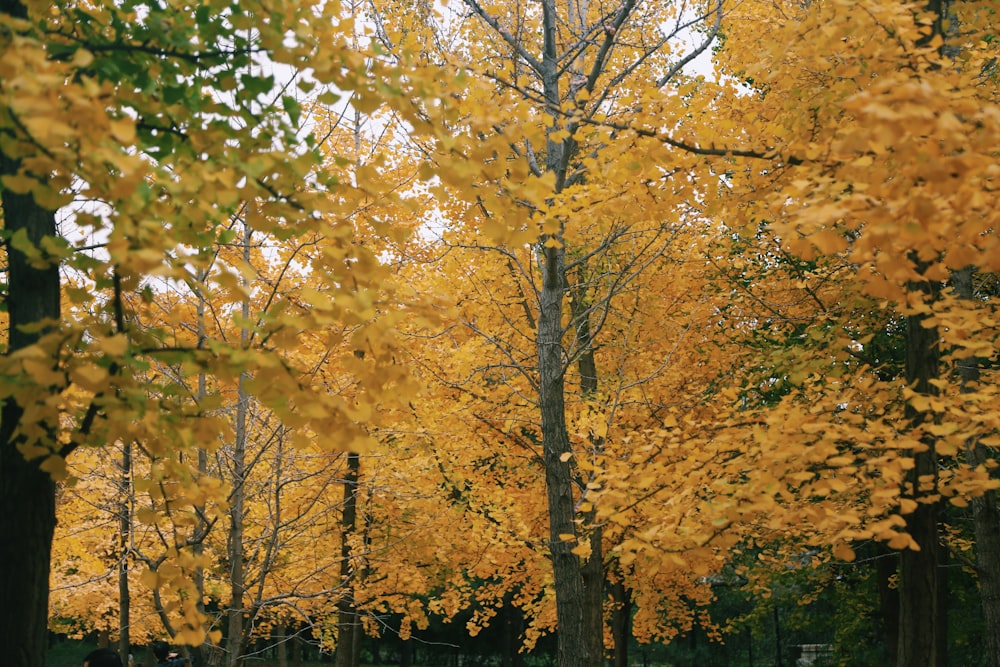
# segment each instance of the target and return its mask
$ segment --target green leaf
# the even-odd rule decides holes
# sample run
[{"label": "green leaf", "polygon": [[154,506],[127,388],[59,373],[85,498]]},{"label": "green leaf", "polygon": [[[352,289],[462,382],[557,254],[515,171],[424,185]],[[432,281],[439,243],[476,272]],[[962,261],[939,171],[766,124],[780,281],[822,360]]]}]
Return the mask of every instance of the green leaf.
[{"label": "green leaf", "polygon": [[286,95],[282,97],[282,105],[285,111],[288,115],[293,125],[297,126],[300,120],[302,111],[301,105],[299,103],[293,96]]}]

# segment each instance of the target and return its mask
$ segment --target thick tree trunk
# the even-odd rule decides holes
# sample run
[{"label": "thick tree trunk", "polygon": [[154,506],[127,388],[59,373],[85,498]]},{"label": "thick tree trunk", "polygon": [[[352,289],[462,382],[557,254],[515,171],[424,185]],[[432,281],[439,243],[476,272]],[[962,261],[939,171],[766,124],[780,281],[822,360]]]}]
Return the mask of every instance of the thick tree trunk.
[{"label": "thick tree trunk", "polygon": [[[0,566],[0,646],[4,650],[3,664],[12,667],[39,667],[44,664],[46,649],[50,554],[55,525],[55,485],[49,474],[39,469],[38,460],[26,462],[17,447],[24,440],[18,431],[24,411],[12,397],[5,400],[0,408]],[[38,269],[29,265],[24,255],[7,244],[7,286],[6,305],[9,319],[8,353],[33,345],[45,333],[37,330],[26,332],[21,327],[45,320],[58,321],[60,317],[60,278],[57,264]],[[37,246],[43,237],[57,235],[54,213],[38,206],[31,196],[1,190],[4,228],[8,238],[22,229]],[[21,3],[10,0],[0,0],[0,14],[24,18],[27,12]],[[0,153],[0,176],[17,174],[18,164]],[[53,422],[47,430],[54,434],[56,426]]]},{"label": "thick tree trunk", "polygon": [[898,573],[898,552],[889,550],[886,546],[879,543],[876,558],[876,574],[880,605],[880,611],[882,616],[887,649],[890,661],[889,667],[895,667],[899,641],[899,619],[900,601],[898,588],[894,586],[892,580]]},{"label": "thick tree trunk", "polygon": [[[985,636],[984,657],[989,667],[1000,667],[1000,514],[998,510],[996,493],[991,490],[971,501],[976,541],[977,571],[982,610],[985,624]],[[957,368],[962,385],[961,392],[966,393],[975,391],[980,378],[980,360],[975,358],[965,358],[957,361]],[[972,279],[974,271],[972,266],[952,273],[952,285],[958,297],[971,302],[975,298]],[[984,466],[990,453],[976,440],[970,440],[966,445],[966,463],[973,468]]]},{"label": "thick tree trunk", "polygon": [[359,455],[351,452],[347,457],[347,469],[344,481],[341,527],[342,537],[340,573],[343,591],[337,604],[338,612],[338,637],[335,656],[335,667],[359,667],[362,632],[358,611],[354,605],[351,564],[351,551],[349,539],[357,529],[357,499],[360,465]]},{"label": "thick tree trunk", "polygon": [[[913,467],[907,474],[903,496],[917,503],[916,509],[905,517],[907,531],[920,549],[905,549],[900,554],[899,583],[900,606],[899,639],[896,664],[900,666],[934,665],[945,667],[940,661],[947,637],[940,636],[941,624],[939,618],[946,610],[940,597],[939,566],[938,501],[929,499],[937,493],[937,462],[934,438],[929,436],[922,441],[923,448],[912,451]],[[908,385],[919,394],[937,394],[937,389],[931,382],[940,376],[939,337],[936,328],[924,326],[924,315],[912,315],[907,318],[907,331],[905,372]],[[939,286],[930,280],[910,286],[916,291],[923,292],[927,304],[939,299]],[[919,426],[924,418],[923,414],[911,409],[908,416],[912,426]]]},{"label": "thick tree trunk", "polygon": [[55,525],[55,486],[50,476],[39,469],[35,462],[26,462],[16,447],[15,430],[23,413],[13,400],[8,400],[0,413],[0,534],[4,537],[0,544],[0,598],[3,602],[0,612],[0,645],[7,647],[4,664],[13,667],[39,667],[44,664],[46,649],[50,554]]},{"label": "thick tree trunk", "polygon": [[[985,626],[985,639],[984,654],[988,667],[1000,667],[1000,513],[997,506],[996,493],[991,491],[973,500],[971,504],[973,513],[976,542],[977,570],[981,603]],[[977,446],[970,456],[974,456],[977,460],[986,460],[986,453],[979,451],[982,446]]]},{"label": "thick tree trunk", "polygon": [[285,625],[280,625],[275,629],[274,638],[276,642],[276,655],[277,667],[288,667],[288,653],[287,646],[288,640],[287,633],[287,629]]},{"label": "thick tree trunk", "polygon": [[632,609],[631,592],[620,580],[611,585],[611,591],[613,606],[611,620],[611,630],[614,647],[614,667],[629,667],[628,646],[631,635],[631,615]]},{"label": "thick tree trunk", "polygon": [[[591,555],[582,567],[582,574],[585,598],[583,612],[584,635],[587,642],[587,651],[593,665],[604,665],[604,638],[603,609],[605,576],[602,555],[602,530],[598,525],[591,528],[589,537],[591,548]],[[586,519],[589,524],[592,518],[592,513]]]}]

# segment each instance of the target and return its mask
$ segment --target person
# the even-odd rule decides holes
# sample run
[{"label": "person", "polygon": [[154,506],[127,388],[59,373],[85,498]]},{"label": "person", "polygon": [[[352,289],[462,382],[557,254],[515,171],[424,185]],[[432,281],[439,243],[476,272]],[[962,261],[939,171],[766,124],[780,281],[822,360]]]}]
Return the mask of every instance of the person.
[{"label": "person", "polygon": [[154,641],[151,646],[152,652],[157,661],[156,667],[184,667],[188,664],[185,659],[170,651],[169,645],[163,641]]},{"label": "person", "polygon": [[98,648],[87,655],[83,661],[83,667],[122,667],[122,663],[120,657],[114,650],[107,648]]}]

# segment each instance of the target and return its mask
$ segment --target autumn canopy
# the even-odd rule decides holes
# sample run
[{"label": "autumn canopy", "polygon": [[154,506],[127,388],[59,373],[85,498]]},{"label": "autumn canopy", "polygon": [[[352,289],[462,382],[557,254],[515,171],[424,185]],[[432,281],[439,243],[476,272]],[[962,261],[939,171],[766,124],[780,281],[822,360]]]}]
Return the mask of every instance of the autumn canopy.
[{"label": "autumn canopy", "polygon": [[273,655],[277,665],[332,652],[337,664],[495,659],[512,667],[550,658],[561,667],[627,667],[631,652],[672,664],[787,664],[818,657],[840,664],[1000,666],[1000,396],[997,388],[1000,276],[1000,16],[991,0],[703,0],[455,0],[103,1],[0,0],[0,196],[3,249],[0,426],[0,646],[15,647],[4,665],[43,666],[50,632],[114,646],[122,655],[165,637],[196,665],[242,666],[250,656]]}]

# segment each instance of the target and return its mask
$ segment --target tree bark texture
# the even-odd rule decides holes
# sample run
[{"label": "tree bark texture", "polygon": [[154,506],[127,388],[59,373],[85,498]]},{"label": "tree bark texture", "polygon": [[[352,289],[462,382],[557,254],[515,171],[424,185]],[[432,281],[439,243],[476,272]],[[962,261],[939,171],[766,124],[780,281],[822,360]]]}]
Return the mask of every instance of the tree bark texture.
[{"label": "tree bark texture", "polygon": [[550,548],[556,594],[558,667],[584,667],[593,663],[587,651],[584,623],[585,596],[580,559],[572,551],[576,541],[561,536],[576,536],[575,512],[570,440],[566,424],[565,399],[565,373],[562,320],[565,290],[563,280],[564,252],[561,247],[547,247],[544,252],[544,274],[541,288],[537,340],[539,367],[539,390],[550,537]]},{"label": "tree bark texture", "polygon": [[[44,664],[46,651],[50,555],[55,525],[55,485],[49,474],[38,468],[38,460],[26,461],[17,446],[24,441],[18,430],[24,411],[14,396],[4,401],[0,410],[0,602],[0,644],[4,652],[3,663],[11,667],[38,667]],[[56,322],[60,319],[60,279],[56,263],[42,268],[31,267],[22,253],[7,245],[7,285],[6,304],[9,317],[8,354],[37,343],[45,332],[39,331],[25,332],[22,327],[45,320]],[[43,238],[57,235],[54,213],[39,206],[32,197],[2,190],[4,229],[9,236],[23,229],[36,247]],[[9,16],[26,17],[25,7],[18,1],[0,0],[0,12]],[[19,164],[0,153],[0,175],[16,175]],[[49,430],[54,434],[56,423]]]},{"label": "tree bark texture", "polygon": [[361,643],[363,632],[358,611],[354,604],[352,578],[350,537],[354,534],[357,528],[357,500],[360,466],[360,456],[350,452],[347,456],[347,469],[344,482],[341,527],[342,536],[340,573],[343,590],[337,604],[338,612],[338,636],[335,655],[335,667],[359,667]]},{"label": "tree bark texture", "polygon": [[[998,508],[996,491],[990,490],[970,502],[973,515],[976,548],[977,572],[985,630],[984,658],[988,667],[1000,667],[1000,512]],[[980,360],[975,358],[963,358],[956,363],[963,393],[974,392],[980,379]],[[973,284],[973,266],[952,273],[952,285],[958,297],[971,302],[975,299]],[[966,443],[966,462],[972,469],[985,464],[990,455],[987,449],[975,438]]]},{"label": "tree bark texture", "polygon": [[611,585],[611,592],[613,607],[611,621],[611,631],[614,647],[613,661],[614,667],[629,667],[628,646],[631,635],[631,617],[632,609],[631,592],[620,580]]},{"label": "tree bark texture", "polygon": [[[899,583],[900,606],[898,651],[896,664],[900,666],[932,665],[946,667],[941,661],[946,637],[938,636],[941,625],[939,618],[946,610],[940,597],[939,562],[938,501],[928,499],[937,492],[937,461],[934,437],[926,436],[921,443],[923,447],[912,452],[913,468],[907,472],[903,497],[917,502],[916,510],[905,516],[907,531],[920,549],[905,549],[900,554]],[[939,334],[936,328],[924,326],[924,315],[912,315],[907,318],[905,373],[908,385],[919,394],[937,394],[937,389],[931,382],[940,376]],[[910,286],[923,293],[926,303],[939,299],[939,285],[930,281],[924,281]],[[908,408],[909,422],[914,427],[919,426],[924,418],[921,413]]]}]

